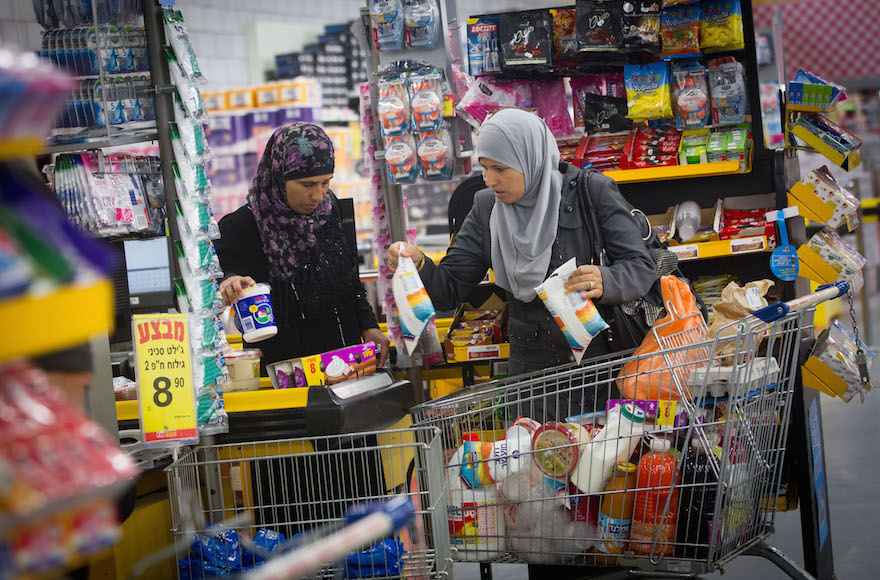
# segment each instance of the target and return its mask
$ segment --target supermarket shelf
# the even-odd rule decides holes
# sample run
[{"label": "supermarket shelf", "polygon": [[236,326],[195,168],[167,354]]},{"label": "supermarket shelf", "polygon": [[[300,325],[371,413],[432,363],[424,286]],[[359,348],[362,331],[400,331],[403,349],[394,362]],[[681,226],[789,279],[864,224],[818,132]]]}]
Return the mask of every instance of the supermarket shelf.
[{"label": "supermarket shelf", "polygon": [[789,103],[785,105],[786,110],[790,112],[809,112],[828,113],[836,111],[836,106],[821,108],[823,107],[815,106],[797,105]]},{"label": "supermarket shelf", "polygon": [[695,164],[624,170],[615,170],[605,171],[604,174],[619,183],[630,183],[705,177],[740,174],[740,161],[724,161],[715,163]]},{"label": "supermarket shelf", "polygon": [[44,144],[41,138],[35,138],[33,139],[18,139],[6,141],[0,141],[0,161],[36,154],[42,150]]},{"label": "supermarket shelf", "polygon": [[679,261],[688,261],[727,257],[739,255],[767,252],[772,250],[767,236],[755,236],[746,238],[670,246],[668,249],[678,256]]},{"label": "supermarket shelf", "polygon": [[85,342],[97,334],[109,332],[113,324],[113,286],[107,279],[87,284],[71,284],[45,296],[27,296],[0,302],[0,318],[8,328],[16,330],[14,340],[4,341],[0,347],[0,363],[16,358],[36,356]]},{"label": "supermarket shelf", "polygon": [[48,154],[56,154],[68,152],[83,151],[93,149],[100,149],[108,147],[129,145],[154,141],[158,140],[158,136],[155,129],[147,132],[137,133],[128,132],[106,138],[91,140],[75,143],[64,143],[49,145],[40,148],[42,152]]}]

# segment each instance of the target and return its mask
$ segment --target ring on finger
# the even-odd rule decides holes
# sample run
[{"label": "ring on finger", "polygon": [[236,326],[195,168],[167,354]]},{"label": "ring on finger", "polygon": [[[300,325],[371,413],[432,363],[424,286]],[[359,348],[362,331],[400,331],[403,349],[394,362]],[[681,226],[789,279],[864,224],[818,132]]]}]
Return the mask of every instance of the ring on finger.
[{"label": "ring on finger", "polygon": [[589,290],[593,290],[595,287],[595,283],[593,280],[589,280]]}]

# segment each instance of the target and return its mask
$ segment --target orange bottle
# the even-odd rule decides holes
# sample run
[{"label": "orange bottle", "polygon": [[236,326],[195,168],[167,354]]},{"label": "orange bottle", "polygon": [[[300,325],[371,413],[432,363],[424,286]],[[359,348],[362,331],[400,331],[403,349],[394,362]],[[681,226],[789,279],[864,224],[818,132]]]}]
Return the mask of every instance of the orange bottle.
[{"label": "orange bottle", "polygon": [[[630,547],[633,552],[640,555],[651,555],[655,534],[657,535],[657,546],[653,556],[673,556],[679,500],[679,491],[677,487],[670,493],[671,484],[678,479],[676,459],[669,453],[670,444],[668,440],[656,438],[651,443],[651,451],[639,460],[636,484],[641,491],[636,491]],[[669,506],[667,511],[667,499],[669,499]]]},{"label": "orange bottle", "polygon": [[[623,461],[617,463],[612,477],[605,486],[601,504],[598,528],[598,534],[600,539],[596,544],[596,549],[600,552],[610,554],[622,554],[628,546],[634,511],[637,465]],[[617,562],[617,557],[598,557],[597,562],[603,565],[614,566]]]}]

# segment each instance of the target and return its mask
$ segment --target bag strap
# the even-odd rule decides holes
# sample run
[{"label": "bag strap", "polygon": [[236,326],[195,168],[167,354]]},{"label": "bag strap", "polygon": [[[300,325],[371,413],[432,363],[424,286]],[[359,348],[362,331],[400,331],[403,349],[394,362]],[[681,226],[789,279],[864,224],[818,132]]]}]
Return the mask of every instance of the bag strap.
[{"label": "bag strap", "polygon": [[591,261],[594,265],[598,261],[598,266],[606,266],[610,265],[605,248],[600,227],[597,220],[595,208],[590,191],[590,185],[591,177],[595,170],[593,169],[584,169],[579,172],[578,177],[578,191],[580,195],[580,204],[581,216],[589,234],[592,253]]}]

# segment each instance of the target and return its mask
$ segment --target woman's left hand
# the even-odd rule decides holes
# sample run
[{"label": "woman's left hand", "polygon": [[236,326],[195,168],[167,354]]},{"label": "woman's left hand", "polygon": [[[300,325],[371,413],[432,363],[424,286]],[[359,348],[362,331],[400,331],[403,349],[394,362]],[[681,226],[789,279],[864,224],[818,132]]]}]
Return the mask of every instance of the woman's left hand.
[{"label": "woman's left hand", "polygon": [[383,367],[388,358],[390,350],[390,341],[385,334],[381,332],[378,328],[371,328],[362,332],[362,336],[365,342],[375,342],[380,349],[377,367]]},{"label": "woman's left hand", "polygon": [[583,298],[596,299],[601,298],[603,294],[603,287],[602,274],[599,267],[592,265],[585,265],[576,269],[574,273],[570,276],[568,281],[565,285],[565,289],[573,292],[580,291]]}]

